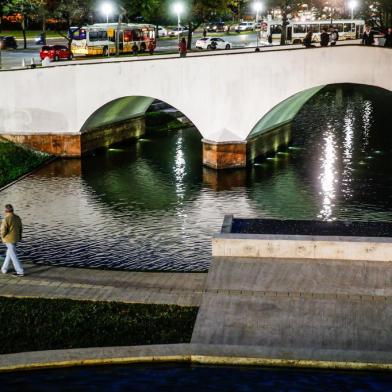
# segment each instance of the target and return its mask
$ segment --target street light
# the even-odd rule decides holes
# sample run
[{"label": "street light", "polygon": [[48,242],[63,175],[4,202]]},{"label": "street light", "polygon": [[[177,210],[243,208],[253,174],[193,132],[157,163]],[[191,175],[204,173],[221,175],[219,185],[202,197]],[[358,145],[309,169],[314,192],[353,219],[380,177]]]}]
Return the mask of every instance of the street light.
[{"label": "street light", "polygon": [[179,3],[175,3],[173,7],[174,12],[177,14],[178,24],[177,23],[178,35],[178,41],[180,44],[180,21],[181,23],[180,16],[182,12],[183,14],[184,8],[183,4],[178,2]]},{"label": "street light", "polygon": [[349,2],[349,6],[351,10],[351,20],[353,20],[354,16],[354,8],[358,7],[356,6],[358,5],[356,0],[352,0]]},{"label": "street light", "polygon": [[110,22],[109,21],[109,14],[110,16],[113,12],[113,7],[111,3],[107,2],[106,2],[102,4],[101,9],[102,13],[106,15],[106,23]]},{"label": "street light", "polygon": [[[102,13],[106,15],[106,23],[110,22],[109,21],[109,15],[113,13],[113,7],[111,3],[107,2],[103,3],[102,2],[101,9]],[[107,34],[107,55],[109,58],[110,54],[110,46],[109,37]]]},{"label": "street light", "polygon": [[257,44],[256,45],[256,51],[259,51],[259,33],[257,30],[257,26],[259,17],[259,13],[262,9],[263,8],[262,3],[257,1],[253,4],[253,8],[256,13],[256,23],[255,27]]}]

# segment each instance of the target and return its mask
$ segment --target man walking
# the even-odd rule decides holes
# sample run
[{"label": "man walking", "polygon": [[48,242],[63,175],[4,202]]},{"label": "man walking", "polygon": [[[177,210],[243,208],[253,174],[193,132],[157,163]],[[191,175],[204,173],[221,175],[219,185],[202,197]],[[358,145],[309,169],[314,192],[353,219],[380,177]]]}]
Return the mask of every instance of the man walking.
[{"label": "man walking", "polygon": [[366,26],[362,38],[362,44],[368,46],[374,45],[375,41],[374,36],[374,32],[372,31],[370,26]]},{"label": "man walking", "polygon": [[16,251],[16,245],[22,238],[22,221],[18,215],[14,214],[13,207],[10,203],[5,206],[5,215],[0,227],[1,238],[7,249],[6,257],[1,270],[3,274],[7,274],[10,261],[12,261],[14,268],[16,272],[12,275],[15,276],[20,277],[24,276],[24,271],[22,266],[18,258]]}]

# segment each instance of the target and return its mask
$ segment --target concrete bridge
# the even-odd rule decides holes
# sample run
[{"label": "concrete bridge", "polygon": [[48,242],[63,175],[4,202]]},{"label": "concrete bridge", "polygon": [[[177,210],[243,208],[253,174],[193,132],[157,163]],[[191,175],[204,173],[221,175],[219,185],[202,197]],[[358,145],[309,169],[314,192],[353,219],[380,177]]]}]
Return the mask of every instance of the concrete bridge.
[{"label": "concrete bridge", "polygon": [[369,85],[392,91],[392,50],[379,47],[365,47],[357,45],[342,45],[334,47],[307,49],[297,47],[285,48],[266,48],[258,52],[246,50],[191,54],[185,59],[175,55],[106,60],[92,60],[61,64],[45,68],[5,71],[0,73],[0,136],[29,145],[37,149],[64,156],[79,156],[87,151],[132,137],[138,137],[144,133],[144,114],[155,98],[161,100],[179,110],[190,119],[203,137],[203,163],[214,168],[242,167],[257,155],[269,152],[288,142],[290,135],[289,124],[306,101],[327,84],[346,83]]}]

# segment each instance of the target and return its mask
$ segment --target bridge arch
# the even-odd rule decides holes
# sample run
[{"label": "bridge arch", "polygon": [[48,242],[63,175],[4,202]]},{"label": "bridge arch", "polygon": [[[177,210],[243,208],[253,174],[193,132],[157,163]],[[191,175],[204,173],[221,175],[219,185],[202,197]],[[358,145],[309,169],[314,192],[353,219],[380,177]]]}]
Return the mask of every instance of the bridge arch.
[{"label": "bridge arch", "polygon": [[367,87],[371,89],[371,95],[378,91],[383,93],[388,92],[392,98],[392,91],[378,86],[371,85],[360,83],[340,83],[338,84],[329,84],[312,87],[299,92],[287,98],[275,106],[260,119],[251,130],[247,138],[247,142],[248,146],[247,150],[248,160],[252,161],[259,156],[276,152],[280,147],[289,143],[291,139],[291,124],[304,105],[325,88],[332,86],[341,87],[345,86],[362,87]]}]

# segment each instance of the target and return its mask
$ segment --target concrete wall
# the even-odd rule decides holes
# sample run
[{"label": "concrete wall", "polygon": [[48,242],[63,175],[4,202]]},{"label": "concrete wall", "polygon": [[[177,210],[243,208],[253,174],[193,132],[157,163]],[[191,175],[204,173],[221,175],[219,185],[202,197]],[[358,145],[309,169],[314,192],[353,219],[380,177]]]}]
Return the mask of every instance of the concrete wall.
[{"label": "concrete wall", "polygon": [[349,237],[286,235],[271,235],[267,234],[263,235],[241,234],[220,234],[213,237],[212,246],[212,254],[216,257],[220,256],[241,257],[257,257],[297,259],[316,259],[349,260],[392,261],[392,239],[380,237]]},{"label": "concrete wall", "polygon": [[392,51],[378,47],[338,46],[333,48],[266,50],[260,52],[234,51],[211,55],[191,55],[184,59],[174,56],[158,56],[150,58],[92,61],[27,70],[4,71],[0,73],[0,134],[43,133],[73,134],[83,131],[87,120],[92,121],[91,115],[108,103],[124,97],[143,97],[159,99],[176,108],[189,118],[205,139],[218,142],[225,141],[245,141],[252,130],[269,111],[288,98],[304,90],[333,83],[351,83],[372,85],[392,90],[392,80],[390,73],[392,62]]}]

